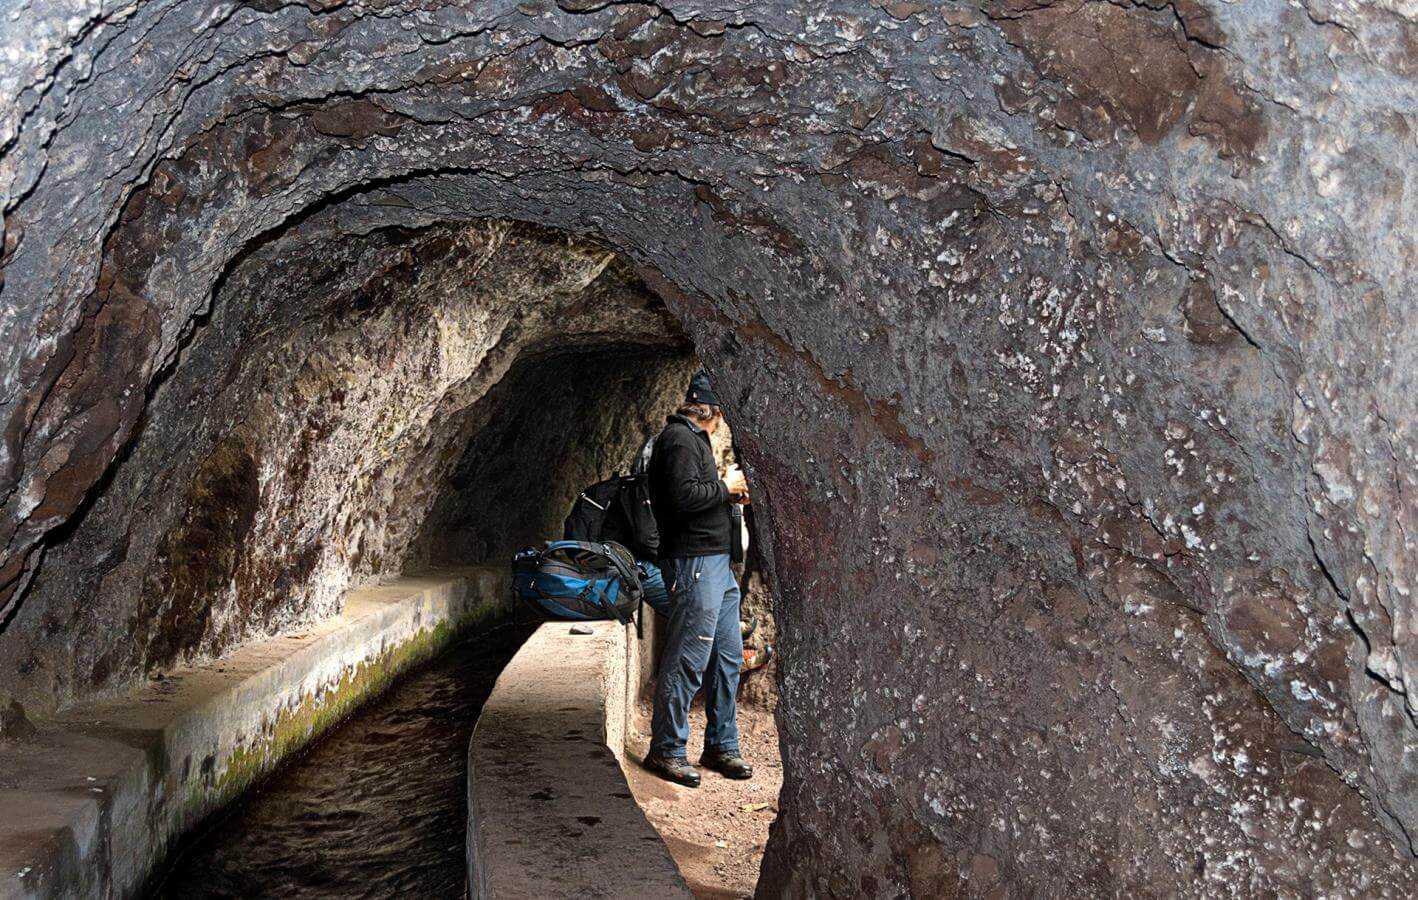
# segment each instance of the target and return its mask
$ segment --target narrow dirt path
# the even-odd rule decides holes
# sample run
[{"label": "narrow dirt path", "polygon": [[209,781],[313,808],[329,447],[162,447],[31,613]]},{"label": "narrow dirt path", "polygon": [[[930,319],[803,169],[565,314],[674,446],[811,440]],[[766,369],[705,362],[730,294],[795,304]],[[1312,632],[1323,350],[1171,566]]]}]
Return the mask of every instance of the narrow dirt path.
[{"label": "narrow dirt path", "polygon": [[[650,705],[646,699],[640,704],[627,741],[629,752],[626,764],[628,780],[636,799],[667,844],[696,897],[702,900],[726,900],[753,896],[771,823],[775,817],[782,776],[777,734],[771,710],[756,704],[740,704],[738,715],[741,743],[745,758],[756,768],[750,781],[731,781],[706,770],[702,786],[694,790],[667,782],[645,771],[639,764],[649,747]],[[697,760],[705,725],[702,704],[691,710],[690,760]]]}]

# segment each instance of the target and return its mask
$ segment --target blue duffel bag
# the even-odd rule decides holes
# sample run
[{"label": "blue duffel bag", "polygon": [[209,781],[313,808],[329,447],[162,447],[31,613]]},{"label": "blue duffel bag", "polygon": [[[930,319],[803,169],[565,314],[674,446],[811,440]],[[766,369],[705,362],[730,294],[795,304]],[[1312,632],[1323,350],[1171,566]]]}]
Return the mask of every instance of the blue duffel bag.
[{"label": "blue duffel bag", "polygon": [[540,548],[528,547],[514,556],[512,562],[513,592],[544,618],[581,621],[610,619],[629,624],[642,599],[641,570],[629,551],[621,545],[610,541],[594,543],[562,540],[549,542]]}]

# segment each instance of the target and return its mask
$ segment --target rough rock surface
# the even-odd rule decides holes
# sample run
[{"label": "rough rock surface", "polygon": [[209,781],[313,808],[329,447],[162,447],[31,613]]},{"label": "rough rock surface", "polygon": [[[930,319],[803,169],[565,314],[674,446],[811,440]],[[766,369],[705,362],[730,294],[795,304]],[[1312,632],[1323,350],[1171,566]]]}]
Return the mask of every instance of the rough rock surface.
[{"label": "rough rock surface", "polygon": [[[194,647],[214,648],[242,609],[262,628],[321,609],[322,598],[269,587],[298,564],[352,576],[398,547],[419,516],[389,504],[434,488],[407,453],[457,456],[455,407],[432,397],[466,379],[468,405],[511,361],[452,330],[471,376],[382,348],[383,335],[486,312],[434,288],[367,292],[369,325],[328,337],[349,347],[322,361],[320,325],[280,311],[351,303],[346,285],[389,258],[494,215],[592,236],[631,261],[685,325],[724,393],[752,474],[779,599],[785,789],[760,888],[764,896],[1011,894],[1408,895],[1413,880],[1418,730],[1407,687],[1418,664],[1414,601],[1418,338],[1407,274],[1414,261],[1414,9],[1398,3],[1047,2],[458,0],[44,0],[20,0],[0,22],[0,190],[4,208],[0,334],[0,683],[17,696],[61,698]],[[319,485],[252,490],[326,413],[330,371],[366,359],[345,377],[369,406],[341,414],[337,440],[352,454]],[[122,633],[86,642],[80,630],[118,615]],[[545,282],[589,277],[564,256]],[[229,578],[254,586],[250,608],[230,598]]]},{"label": "rough rock surface", "polygon": [[420,537],[411,547],[406,565],[459,564],[469,560],[507,559],[528,544],[561,537],[564,520],[580,489],[614,473],[625,473],[646,437],[656,432],[681,398],[695,363],[690,354],[669,352],[610,353],[602,351],[536,355],[519,361],[476,407],[470,424],[471,438],[420,529]]},{"label": "rough rock surface", "polygon": [[[10,688],[37,706],[119,685],[135,675],[220,652],[241,640],[329,615],[349,585],[433,562],[478,563],[501,554],[432,558],[419,552],[418,535],[473,434],[499,433],[528,423],[554,434],[543,407],[499,408],[501,428],[488,428],[489,390],[511,370],[541,367],[592,340],[606,352],[597,377],[616,376],[632,384],[579,422],[581,431],[603,428],[585,464],[610,468],[640,440],[640,428],[617,434],[615,422],[659,414],[663,398],[640,390],[665,363],[685,342],[660,302],[607,250],[532,227],[493,222],[339,236],[318,217],[242,258],[223,282],[211,312],[151,399],[142,431],[69,535],[50,549],[44,571],[0,643],[0,667]],[[528,479],[518,485],[518,511],[564,507],[565,494],[545,445],[521,460]],[[482,510],[483,523],[524,544],[540,532],[509,519],[510,502]]]}]

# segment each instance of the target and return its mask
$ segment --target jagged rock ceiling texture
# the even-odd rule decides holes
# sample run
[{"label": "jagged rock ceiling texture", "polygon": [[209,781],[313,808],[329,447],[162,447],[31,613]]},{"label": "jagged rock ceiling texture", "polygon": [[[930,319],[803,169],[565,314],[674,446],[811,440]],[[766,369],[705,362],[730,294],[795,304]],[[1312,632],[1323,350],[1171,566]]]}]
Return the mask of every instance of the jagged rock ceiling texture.
[{"label": "jagged rock ceiling texture", "polygon": [[[75,627],[63,605],[103,604],[112,591],[159,596],[131,578],[60,600],[73,567],[93,564],[73,543],[101,515],[152,554],[147,510],[103,508],[125,478],[242,490],[239,427],[204,461],[183,449],[188,417],[213,415],[222,365],[265,350],[249,331],[217,339],[231,284],[274,276],[300,304],[338,302],[340,283],[411,236],[493,215],[592,236],[630,260],[683,323],[720,383],[758,490],[781,605],[786,786],[761,885],[764,896],[1141,893],[1406,895],[1413,876],[1418,731],[1408,699],[1415,559],[1413,251],[1414,9],[1404,4],[1149,2],[605,2],[30,0],[6,11],[0,78],[0,191],[5,196],[0,357],[0,603],[8,612],[2,683],[30,693],[35,657],[11,649]],[[312,485],[285,523],[197,522],[208,532],[266,528],[264,542],[335,527]],[[374,391],[414,390],[411,359],[370,380]],[[227,589],[200,567],[187,569],[193,596]],[[322,253],[281,251],[305,232],[325,234]],[[205,369],[183,376],[202,340],[215,342]],[[471,316],[434,289],[413,301]],[[378,342],[379,301],[370,326],[340,340]],[[230,305],[284,305],[237,288]],[[134,633],[167,628],[155,608]]]}]

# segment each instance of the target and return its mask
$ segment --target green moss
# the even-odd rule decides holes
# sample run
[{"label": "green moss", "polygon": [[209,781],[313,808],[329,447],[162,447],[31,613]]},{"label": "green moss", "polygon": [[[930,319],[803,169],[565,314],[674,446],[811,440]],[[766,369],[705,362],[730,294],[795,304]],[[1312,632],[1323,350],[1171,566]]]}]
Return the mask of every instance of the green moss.
[{"label": "green moss", "polygon": [[337,684],[315,695],[305,696],[297,707],[281,709],[272,726],[266,728],[249,744],[237,747],[227,758],[219,763],[212,779],[195,779],[187,799],[187,813],[195,818],[231,801],[271,771],[284,759],[339,722],[363,703],[383,692],[404,672],[436,655],[450,644],[458,633],[496,618],[502,613],[495,602],[487,602],[450,622],[442,622],[433,628],[420,631],[398,645],[348,671]]}]

